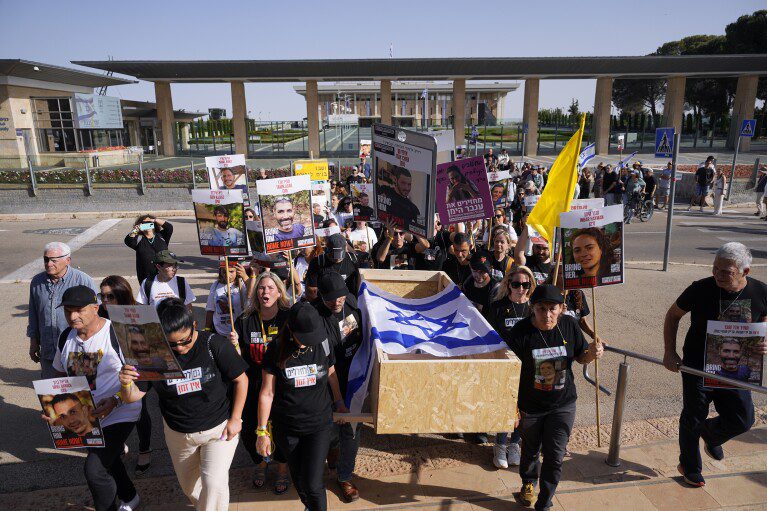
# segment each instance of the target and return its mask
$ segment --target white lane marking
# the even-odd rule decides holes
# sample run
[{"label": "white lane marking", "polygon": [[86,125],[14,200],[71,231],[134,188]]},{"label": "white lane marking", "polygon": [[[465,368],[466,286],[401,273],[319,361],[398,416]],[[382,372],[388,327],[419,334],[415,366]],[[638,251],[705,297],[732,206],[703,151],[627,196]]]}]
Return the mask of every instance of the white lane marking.
[{"label": "white lane marking", "polygon": [[717,240],[718,239],[725,242],[738,242],[742,243],[747,242],[757,242],[761,241],[762,242],[767,241],[767,236],[747,237],[721,237],[717,236]]},{"label": "white lane marking", "polygon": [[650,234],[665,234],[665,231],[639,231],[637,232],[628,232],[627,234],[631,235],[631,236],[635,235]]},{"label": "white lane marking", "polygon": [[[121,219],[107,219],[101,221],[84,231],[67,242],[72,252],[73,253],[121,221]],[[0,279],[0,283],[12,283],[23,280],[29,280],[43,269],[44,265],[42,257],[41,257],[21,267]]]}]

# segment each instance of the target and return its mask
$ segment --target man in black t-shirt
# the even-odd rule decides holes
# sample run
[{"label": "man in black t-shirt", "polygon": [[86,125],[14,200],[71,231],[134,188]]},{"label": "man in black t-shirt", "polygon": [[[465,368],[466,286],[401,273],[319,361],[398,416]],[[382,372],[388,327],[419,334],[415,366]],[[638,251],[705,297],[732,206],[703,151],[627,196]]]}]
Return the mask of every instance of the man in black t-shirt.
[{"label": "man in black t-shirt", "polygon": [[462,286],[463,293],[486,318],[487,308],[496,295],[499,284],[490,277],[491,267],[485,255],[480,253],[474,253],[470,260],[471,276],[466,279]]},{"label": "man in black t-shirt", "polygon": [[[588,345],[575,319],[564,314],[563,296],[560,289],[553,285],[545,284],[537,287],[530,298],[532,315],[519,321],[512,329],[507,340],[510,349],[518,356],[522,363],[519,385],[518,405],[521,415],[519,427],[522,440],[520,471],[523,485],[519,495],[523,504],[530,506],[535,501],[534,486],[540,479],[540,490],[534,509],[541,510],[548,509],[561,476],[562,464],[575,416],[577,395],[572,368],[573,360],[585,365],[602,356],[602,343]],[[543,462],[539,465],[538,461],[540,451],[543,455]]]},{"label": "man in black t-shirt", "polygon": [[[394,187],[383,185],[379,186],[377,191],[378,199],[378,209],[383,211],[379,212],[381,221],[388,221],[397,223],[397,227],[407,229],[409,225],[415,222],[421,213],[418,207],[410,200],[409,196],[412,186],[412,175],[408,170],[402,167],[395,167],[393,173],[395,181]],[[402,218],[402,226],[397,221]]]},{"label": "man in black t-shirt", "polygon": [[[346,395],[349,370],[354,356],[362,343],[361,314],[354,296],[349,293],[342,278],[336,273],[326,273],[319,280],[319,298],[313,303],[323,321],[326,333],[335,354],[335,367],[342,396]],[[360,441],[359,424],[353,429],[350,423],[336,424],[328,456],[330,469],[335,465],[337,478],[345,502],[351,502],[359,499],[359,491],[351,481]]]},{"label": "man in black t-shirt", "polygon": [[448,255],[443,265],[443,270],[454,283],[460,288],[471,274],[470,260],[471,254],[471,247],[469,237],[464,233],[456,233],[453,237],[453,253]]},{"label": "man in black t-shirt", "polygon": [[345,238],[339,233],[335,233],[326,239],[325,252],[310,261],[304,278],[307,290],[311,296],[316,296],[316,287],[309,289],[309,284],[305,281],[313,281],[319,278],[323,273],[334,272],[340,274],[345,281],[348,289],[350,293],[356,293],[359,283],[359,271],[356,262],[356,256],[348,252],[347,247],[349,246]]},{"label": "man in black t-shirt", "polygon": [[688,212],[696,203],[699,204],[700,210],[702,213],[706,199],[709,193],[710,187],[713,183],[715,172],[715,160],[713,156],[708,156],[705,162],[699,166],[695,173],[695,191],[688,208]]},{"label": "man in black t-shirt", "polygon": [[373,256],[373,261],[377,268],[384,269],[415,269],[415,258],[416,254],[420,254],[430,247],[429,241],[419,236],[414,236],[416,242],[406,241],[404,231],[390,223],[387,223],[378,242],[373,248],[372,252]]},{"label": "man in black t-shirt", "polygon": [[[748,277],[752,258],[750,250],[740,242],[725,243],[717,252],[713,264],[713,276],[694,282],[679,297],[666,314],[664,326],[664,367],[676,373],[682,364],[697,370],[704,370],[708,321],[733,321],[751,323],[767,321],[767,284]],[[702,473],[702,463],[698,439],[703,438],[706,453],[717,461],[724,458],[723,444],[732,438],[749,430],[754,422],[754,409],[750,391],[737,389],[704,388],[704,378],[682,373],[683,408],[680,419],[679,443],[680,447],[680,463],[678,468],[686,483],[695,487],[706,486]],[[691,323],[683,344],[683,358],[679,357],[676,347],[677,336],[680,320],[687,313],[691,313]],[[752,354],[767,354],[767,343],[763,341],[752,347]],[[707,419],[712,401],[719,415]],[[740,311],[740,318],[733,317],[733,310]]]}]

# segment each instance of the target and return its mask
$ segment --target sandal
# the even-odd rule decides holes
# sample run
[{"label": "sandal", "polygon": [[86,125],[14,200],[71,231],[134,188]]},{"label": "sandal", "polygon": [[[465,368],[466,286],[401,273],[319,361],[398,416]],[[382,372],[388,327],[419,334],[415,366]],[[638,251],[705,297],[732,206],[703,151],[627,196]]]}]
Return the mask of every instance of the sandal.
[{"label": "sandal", "polygon": [[289,477],[286,473],[284,476],[278,476],[274,483],[274,493],[277,495],[281,495],[285,493],[289,490],[290,485],[290,481]]},{"label": "sandal", "polygon": [[266,464],[262,467],[258,466],[255,467],[254,472],[252,479],[252,483],[255,488],[259,489],[263,487],[266,481],[266,476],[268,468],[268,464]]}]

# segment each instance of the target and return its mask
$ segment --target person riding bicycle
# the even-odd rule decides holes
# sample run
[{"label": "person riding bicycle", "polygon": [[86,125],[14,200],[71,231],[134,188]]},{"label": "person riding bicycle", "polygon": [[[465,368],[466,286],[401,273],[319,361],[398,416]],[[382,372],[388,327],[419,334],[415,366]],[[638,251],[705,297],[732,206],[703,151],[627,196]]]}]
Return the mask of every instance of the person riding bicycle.
[{"label": "person riding bicycle", "polygon": [[636,208],[640,205],[644,194],[645,184],[644,180],[641,177],[639,171],[632,171],[626,183],[626,200],[624,201],[626,210],[626,223],[630,224]]}]

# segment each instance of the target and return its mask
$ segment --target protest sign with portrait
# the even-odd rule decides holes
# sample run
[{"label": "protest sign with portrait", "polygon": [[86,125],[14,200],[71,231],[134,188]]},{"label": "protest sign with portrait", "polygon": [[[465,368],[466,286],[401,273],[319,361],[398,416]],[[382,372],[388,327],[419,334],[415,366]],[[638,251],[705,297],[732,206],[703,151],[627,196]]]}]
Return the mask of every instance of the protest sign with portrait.
[{"label": "protest sign with portrait", "polygon": [[352,183],[350,192],[352,199],[354,218],[355,221],[363,221],[367,222],[375,219],[375,212],[371,205],[371,201],[374,196],[373,189],[373,185],[369,183]]},{"label": "protest sign with portrait", "polygon": [[429,135],[382,124],[374,124],[372,141],[373,147],[373,161],[376,204],[376,218],[381,221],[423,237],[430,237],[434,230],[433,172],[436,165],[436,140]]},{"label": "protest sign with portrait", "polygon": [[348,231],[348,238],[351,243],[355,251],[361,252],[368,253],[371,247],[369,245],[369,239],[367,231],[367,227],[362,229],[359,229]]},{"label": "protest sign with portrait", "polygon": [[205,162],[208,173],[209,181],[211,190],[239,190],[242,192],[243,202],[246,207],[250,205],[248,186],[248,169],[246,164],[245,155],[240,154],[234,155],[222,155],[206,157]]},{"label": "protest sign with portrait", "polygon": [[33,381],[34,388],[42,407],[42,411],[47,418],[49,429],[55,449],[65,449],[99,447],[105,447],[105,442],[100,422],[94,412],[95,404],[86,377],[82,376],[64,377]]},{"label": "protest sign with portrait", "polygon": [[265,247],[262,223],[259,218],[258,222],[249,220],[245,222],[246,228],[246,234],[248,243],[249,253],[251,255],[265,252]]},{"label": "protest sign with portrait", "polygon": [[244,211],[242,200],[242,192],[238,190],[192,190],[192,198],[196,219],[201,255],[217,255],[238,256],[247,255],[247,245],[245,240]]},{"label": "protest sign with portrait", "polygon": [[623,205],[617,205],[600,208],[560,213],[561,241],[563,249],[564,277],[564,289],[579,289],[624,283],[623,227]]},{"label": "protest sign with portrait", "polygon": [[[704,371],[710,374],[724,377],[758,386],[762,386],[764,356],[755,351],[755,346],[763,341],[767,332],[767,323],[751,323],[716,321],[707,321],[706,346],[704,366]],[[709,378],[704,378],[704,388],[735,388],[734,386]]]},{"label": "protest sign with portrait", "polygon": [[301,175],[259,181],[258,194],[261,210],[266,254],[312,246],[315,244],[311,194],[311,178],[307,175]]},{"label": "protest sign with portrait", "polygon": [[[492,203],[494,208],[506,208],[509,204],[509,188],[510,174],[508,170],[503,171],[495,171],[487,173],[487,178],[489,182]],[[528,211],[530,211],[532,207],[528,207]]]},{"label": "protest sign with portrait", "polygon": [[116,305],[108,304],[106,308],[119,343],[123,353],[125,363],[134,366],[140,374],[138,381],[152,381],[179,378],[183,378],[183,370],[177,360],[167,340],[154,305]]},{"label": "protest sign with portrait", "polygon": [[323,159],[318,159],[314,160],[297,160],[293,162],[293,171],[294,175],[309,175],[312,181],[327,181],[329,178],[329,165],[327,160]]},{"label": "protest sign with portrait", "polygon": [[331,217],[331,189],[329,180],[312,181],[311,185],[312,189],[312,217],[315,230],[320,228],[322,223],[327,219]]},{"label": "protest sign with portrait", "polygon": [[371,149],[371,140],[360,139],[360,147],[359,158],[364,159],[370,157]]},{"label": "protest sign with portrait", "polygon": [[436,195],[437,211],[443,224],[451,224],[473,220],[489,218],[493,216],[493,202],[491,198],[488,177],[483,157],[479,156],[436,165]]}]

